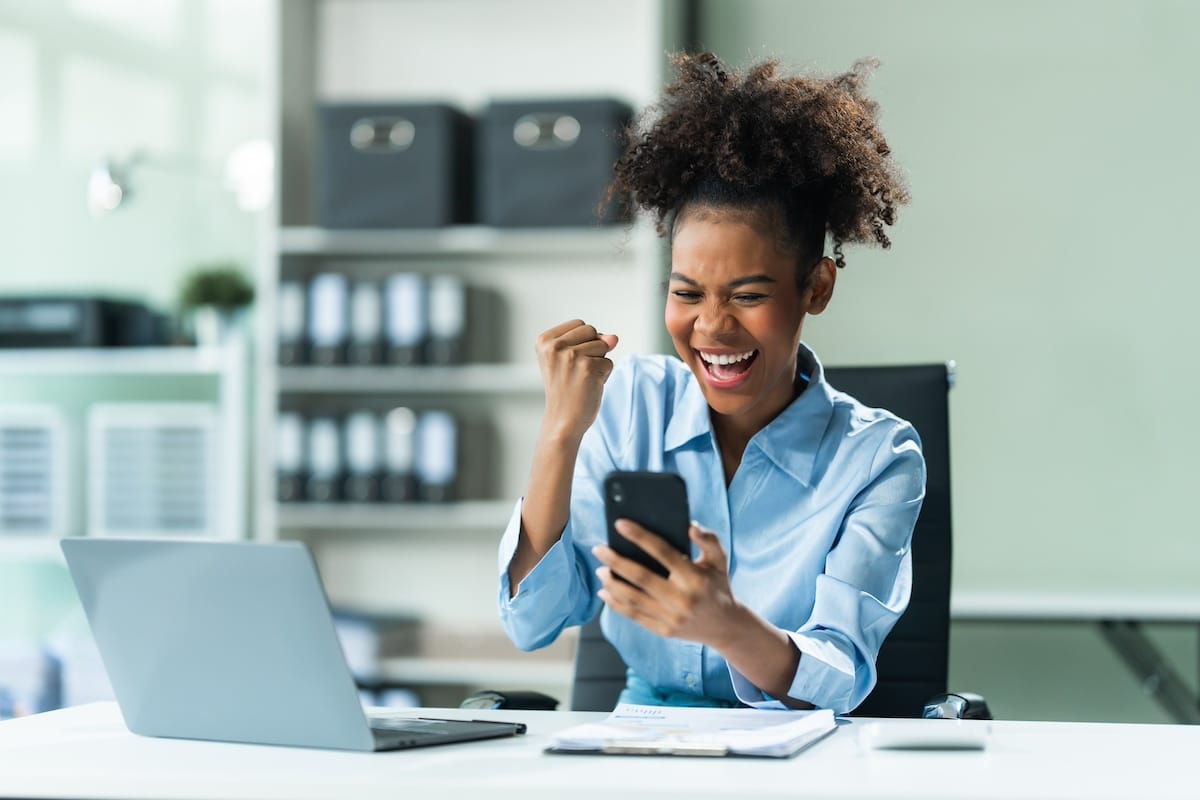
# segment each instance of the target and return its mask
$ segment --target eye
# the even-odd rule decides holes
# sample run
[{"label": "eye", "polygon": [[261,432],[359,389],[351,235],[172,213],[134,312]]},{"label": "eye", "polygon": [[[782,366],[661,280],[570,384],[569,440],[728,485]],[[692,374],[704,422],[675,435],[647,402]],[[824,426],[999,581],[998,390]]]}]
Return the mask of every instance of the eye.
[{"label": "eye", "polygon": [[752,304],[765,300],[768,296],[764,294],[752,293],[741,293],[733,296],[733,298],[737,303]]},{"label": "eye", "polygon": [[673,290],[670,295],[683,302],[693,303],[698,301],[701,297],[701,293],[697,292],[685,290]]}]

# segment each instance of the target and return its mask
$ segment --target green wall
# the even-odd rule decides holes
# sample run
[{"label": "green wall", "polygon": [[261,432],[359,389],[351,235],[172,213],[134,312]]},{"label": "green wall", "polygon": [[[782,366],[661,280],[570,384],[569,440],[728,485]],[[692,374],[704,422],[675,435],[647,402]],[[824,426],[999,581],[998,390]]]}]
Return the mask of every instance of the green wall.
[{"label": "green wall", "polygon": [[1181,2],[985,2],[953,0],[786,2],[706,3],[705,38],[725,57],[739,62],[776,53],[791,67],[843,71],[859,56],[877,56],[883,63],[869,89],[881,104],[882,126],[911,184],[913,203],[901,212],[891,251],[850,251],[831,309],[810,323],[807,335],[827,363],[955,359],[961,381],[952,394],[957,583],[964,588],[1092,588],[1197,591],[1200,542],[1189,512],[1200,430],[1178,412],[1200,405],[1200,375],[1191,369],[1193,299],[1200,290],[1200,275],[1189,256],[1200,155],[1192,142],[1200,116],[1194,86],[1200,55],[1190,34],[1200,23],[1200,6]]},{"label": "green wall", "polygon": [[[850,249],[830,310],[810,322],[805,336],[828,364],[956,360],[960,382],[951,394],[956,589],[1200,592],[1200,543],[1192,510],[1200,429],[1187,420],[1200,401],[1200,375],[1194,369],[1193,300],[1200,290],[1191,237],[1200,154],[1193,142],[1200,115],[1194,82],[1200,63],[1193,33],[1200,25],[1200,4],[1136,0],[1004,0],[804,0],[702,2],[701,43],[735,64],[777,55],[787,68],[840,73],[862,56],[883,62],[868,88],[881,105],[881,124],[910,183],[914,202],[900,214],[891,251]],[[951,666],[957,687],[988,692],[1004,717],[1162,720],[1093,631],[1076,626],[972,625],[956,625]],[[1196,675],[1194,630],[1165,628],[1154,634],[1191,681]]]}]

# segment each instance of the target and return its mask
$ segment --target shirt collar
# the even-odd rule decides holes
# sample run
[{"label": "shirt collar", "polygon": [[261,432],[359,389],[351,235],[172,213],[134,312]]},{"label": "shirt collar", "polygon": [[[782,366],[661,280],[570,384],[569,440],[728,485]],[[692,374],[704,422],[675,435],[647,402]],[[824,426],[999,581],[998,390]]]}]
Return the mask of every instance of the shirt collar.
[{"label": "shirt collar", "polygon": [[664,446],[667,452],[681,447],[699,436],[707,434],[711,431],[711,419],[709,413],[709,407],[697,380],[691,370],[685,368],[685,376],[683,394],[673,411],[664,433]]},{"label": "shirt collar", "polygon": [[[821,362],[806,345],[801,343],[798,354],[798,372],[809,377],[809,386],[784,411],[751,439],[749,446],[755,446],[779,467],[806,486],[810,486],[819,448],[833,411],[832,389],[825,381]],[[696,378],[689,369],[682,397],[676,406],[664,434],[665,450],[674,450],[711,431],[709,408]]]}]

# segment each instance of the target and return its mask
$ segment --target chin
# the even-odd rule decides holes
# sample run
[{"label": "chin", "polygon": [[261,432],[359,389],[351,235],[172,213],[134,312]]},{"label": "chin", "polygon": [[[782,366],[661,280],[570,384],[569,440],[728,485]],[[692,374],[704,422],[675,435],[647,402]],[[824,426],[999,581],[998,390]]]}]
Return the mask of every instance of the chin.
[{"label": "chin", "polygon": [[706,399],[712,412],[724,417],[736,417],[745,413],[754,404],[747,398],[736,398],[727,396],[715,397],[706,392]]}]

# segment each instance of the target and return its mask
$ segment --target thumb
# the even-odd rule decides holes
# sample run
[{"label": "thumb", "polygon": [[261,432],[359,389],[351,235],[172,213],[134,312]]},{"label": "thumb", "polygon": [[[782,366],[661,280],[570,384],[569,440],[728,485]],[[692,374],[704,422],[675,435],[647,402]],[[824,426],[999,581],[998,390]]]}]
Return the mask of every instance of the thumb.
[{"label": "thumb", "polygon": [[618,342],[618,336],[614,334],[598,334],[598,337],[607,344],[610,352],[615,348]]},{"label": "thumb", "polygon": [[716,534],[702,527],[697,523],[693,521],[689,529],[689,538],[699,547],[700,555],[698,561],[708,564],[716,565],[727,569],[727,557]]}]

